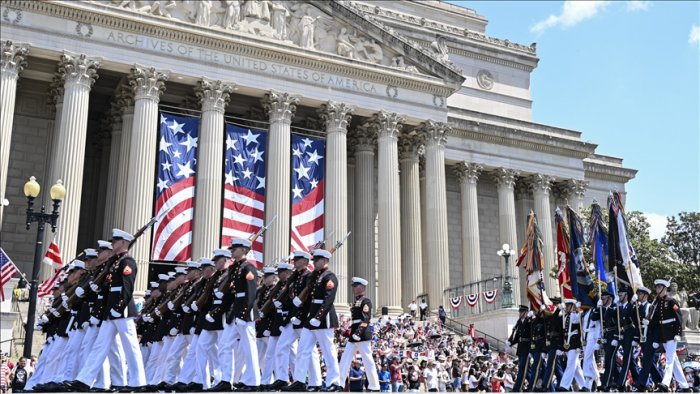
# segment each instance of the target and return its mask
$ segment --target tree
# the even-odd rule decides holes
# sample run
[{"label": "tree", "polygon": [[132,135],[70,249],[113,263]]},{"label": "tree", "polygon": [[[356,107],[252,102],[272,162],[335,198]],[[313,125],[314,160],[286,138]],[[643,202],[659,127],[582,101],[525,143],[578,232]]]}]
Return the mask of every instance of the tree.
[{"label": "tree", "polygon": [[662,243],[669,247],[675,259],[685,264],[691,264],[700,269],[700,212],[681,212],[677,221],[676,216],[671,216],[668,220],[665,236],[662,239]]}]

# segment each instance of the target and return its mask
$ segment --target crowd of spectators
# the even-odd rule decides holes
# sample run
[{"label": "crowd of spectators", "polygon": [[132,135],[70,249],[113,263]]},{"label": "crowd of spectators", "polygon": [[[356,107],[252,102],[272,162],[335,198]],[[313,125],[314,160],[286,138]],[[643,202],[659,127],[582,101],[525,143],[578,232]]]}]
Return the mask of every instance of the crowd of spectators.
[{"label": "crowd of spectators", "polygon": [[31,376],[33,374],[36,363],[36,357],[32,357],[29,361],[25,357],[20,357],[15,364],[7,355],[3,354],[0,363],[0,393],[5,393],[11,390],[13,394],[22,392],[27,381]]}]

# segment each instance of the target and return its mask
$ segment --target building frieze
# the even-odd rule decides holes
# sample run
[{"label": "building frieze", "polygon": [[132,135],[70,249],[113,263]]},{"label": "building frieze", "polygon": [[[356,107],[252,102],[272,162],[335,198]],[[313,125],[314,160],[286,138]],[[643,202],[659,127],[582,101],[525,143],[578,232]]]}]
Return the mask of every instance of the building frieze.
[{"label": "building frieze", "polygon": [[[592,178],[617,182],[625,183],[636,177],[637,170],[621,167],[621,161],[621,160],[614,158],[608,158],[613,160],[609,164],[605,162],[608,157],[597,155],[590,155],[592,156],[583,160],[585,179],[590,179]],[[619,163],[615,161],[620,161]]]},{"label": "building frieze", "polygon": [[[99,26],[106,29],[112,29],[149,38],[166,40],[198,48],[220,51],[226,54],[244,56],[264,61],[277,62],[290,66],[359,80],[360,84],[346,83],[342,86],[336,81],[336,86],[352,90],[362,91],[361,81],[365,81],[373,90],[363,92],[381,96],[385,94],[384,89],[373,88],[372,83],[384,84],[402,90],[410,90],[428,93],[442,97],[450,96],[457,88],[456,82],[450,87],[442,79],[428,75],[411,73],[388,66],[378,65],[327,53],[322,56],[286,46],[280,43],[255,37],[229,34],[211,29],[204,29],[191,24],[146,14],[139,14],[115,7],[108,8],[101,4],[81,2],[40,2],[21,0],[6,0],[2,6],[73,21],[87,31],[84,26]],[[94,40],[96,34],[89,37],[83,33],[75,33],[74,39]],[[133,43],[122,43],[122,45],[134,47]],[[119,44],[118,39],[115,32],[114,43]],[[405,92],[400,96],[409,97]],[[30,28],[39,31],[35,26]]]}]

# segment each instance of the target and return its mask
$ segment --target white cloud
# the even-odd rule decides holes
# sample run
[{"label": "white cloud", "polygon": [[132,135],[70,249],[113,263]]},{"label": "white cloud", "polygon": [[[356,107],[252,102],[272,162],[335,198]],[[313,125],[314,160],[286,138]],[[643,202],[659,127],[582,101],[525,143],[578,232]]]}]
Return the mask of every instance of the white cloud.
[{"label": "white cloud", "polygon": [[558,15],[551,15],[546,19],[535,24],[530,30],[535,33],[540,33],[551,27],[558,26],[565,28],[572,27],[585,20],[592,18],[607,7],[608,1],[576,1],[568,0],[563,3],[562,12]]},{"label": "white cloud", "polygon": [[650,225],[649,231],[650,235],[650,238],[654,239],[659,240],[665,235],[667,220],[667,216],[654,213],[649,213],[645,212],[643,214],[647,220]]},{"label": "white cloud", "polygon": [[692,25],[690,33],[688,38],[688,42],[691,44],[700,44],[700,26],[696,25]]},{"label": "white cloud", "polygon": [[637,11],[647,11],[651,5],[651,2],[649,1],[636,0],[626,1],[626,6],[627,10],[632,12]]}]

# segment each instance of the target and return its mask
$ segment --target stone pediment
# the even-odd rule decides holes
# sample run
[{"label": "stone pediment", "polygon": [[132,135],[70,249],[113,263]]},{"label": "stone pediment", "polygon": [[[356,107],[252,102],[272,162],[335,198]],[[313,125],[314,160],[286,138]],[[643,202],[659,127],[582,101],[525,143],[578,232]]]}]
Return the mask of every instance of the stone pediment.
[{"label": "stone pediment", "polygon": [[242,0],[94,0],[91,2],[140,14],[144,14],[194,25],[200,28],[211,29],[232,34],[270,40],[306,51],[318,51],[348,59],[354,62],[367,63],[393,68],[407,73],[434,77],[442,80],[454,89],[458,89],[463,80],[461,72],[455,69],[447,57],[447,49],[444,43],[436,41],[427,49],[409,40],[347,3],[340,1]]}]

